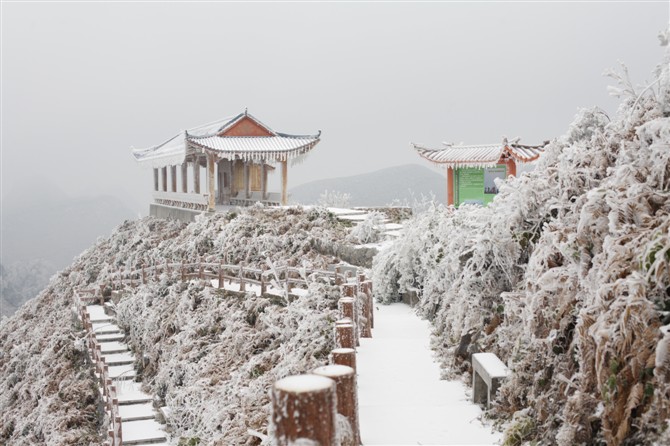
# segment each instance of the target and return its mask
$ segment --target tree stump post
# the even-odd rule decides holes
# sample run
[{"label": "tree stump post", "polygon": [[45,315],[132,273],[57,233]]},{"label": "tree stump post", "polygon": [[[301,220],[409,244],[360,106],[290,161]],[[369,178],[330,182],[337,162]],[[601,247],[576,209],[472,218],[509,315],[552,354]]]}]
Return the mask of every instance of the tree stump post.
[{"label": "tree stump post", "polygon": [[277,446],[287,446],[294,443],[299,439],[311,440],[321,446],[335,446],[337,441],[336,428],[336,417],[337,411],[335,382],[323,376],[313,375],[289,376],[276,382],[271,390],[272,410],[271,420],[274,427],[275,442]]},{"label": "tree stump post", "polygon": [[336,321],[335,327],[336,335],[336,345],[341,348],[349,348],[354,349],[356,345],[355,339],[354,326],[350,319],[343,319]]},{"label": "tree stump post", "polygon": [[198,279],[202,280],[203,278],[203,270],[202,261],[202,257],[199,257],[198,270]]},{"label": "tree stump post", "polygon": [[331,355],[331,364],[344,365],[350,367],[356,371],[356,353],[354,349],[350,348],[337,348],[332,350]]},{"label": "tree stump post", "polygon": [[342,365],[329,365],[317,368],[312,372],[316,375],[323,376],[331,379],[335,382],[337,398],[337,412],[342,415],[348,420],[351,430],[352,438],[347,439],[345,435],[343,439],[342,446],[349,444],[353,446],[358,446],[361,444],[359,426],[357,389],[354,369],[350,367]]},{"label": "tree stump post", "polygon": [[354,328],[354,334],[356,342],[356,346],[360,346],[358,338],[362,334],[359,326],[358,315],[357,307],[355,298],[349,297],[344,297],[339,299],[338,303],[339,303],[341,317],[342,319],[349,318],[353,322]]},{"label": "tree stump post", "polygon": [[358,302],[361,306],[362,319],[361,322],[360,336],[364,338],[371,338],[372,336],[370,326],[369,309],[370,305],[369,304],[367,295],[364,293],[358,293]]},{"label": "tree stump post", "polygon": [[354,284],[344,284],[343,287],[343,293],[345,297],[355,297],[356,285]]}]

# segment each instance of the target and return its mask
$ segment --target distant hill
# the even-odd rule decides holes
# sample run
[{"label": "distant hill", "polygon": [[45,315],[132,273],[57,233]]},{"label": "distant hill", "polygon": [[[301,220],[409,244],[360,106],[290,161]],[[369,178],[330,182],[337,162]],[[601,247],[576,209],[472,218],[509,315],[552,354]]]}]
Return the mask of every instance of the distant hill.
[{"label": "distant hill", "polygon": [[427,196],[434,195],[436,202],[446,202],[446,180],[444,176],[424,166],[412,164],[383,169],[369,173],[345,177],[318,180],[300,185],[290,190],[292,203],[307,204],[314,204],[318,202],[321,195],[326,191],[336,191],[350,194],[350,206],[383,206],[395,202],[411,204],[414,200],[421,199],[422,195]]}]

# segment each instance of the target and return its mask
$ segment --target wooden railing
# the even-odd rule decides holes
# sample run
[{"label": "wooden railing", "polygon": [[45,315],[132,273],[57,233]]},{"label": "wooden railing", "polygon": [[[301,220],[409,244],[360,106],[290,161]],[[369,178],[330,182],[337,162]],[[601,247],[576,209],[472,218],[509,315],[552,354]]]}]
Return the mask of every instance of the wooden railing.
[{"label": "wooden railing", "polygon": [[97,295],[95,290],[75,290],[74,295],[74,300],[79,318],[86,333],[84,341],[85,341],[89,355],[99,378],[106,409],[110,418],[110,427],[108,431],[109,440],[105,444],[109,446],[122,446],[122,431],[121,418],[119,410],[119,404],[116,387],[113,383],[109,374],[109,370],[101,351],[101,346],[96,336],[89,313],[86,309],[87,304],[99,303],[102,297]]},{"label": "wooden railing", "polygon": [[340,285],[347,280],[347,275],[343,273],[338,266],[333,271],[321,270],[311,270],[293,267],[286,267],[262,269],[246,266],[242,264],[228,264],[212,262],[205,262],[201,260],[195,263],[169,262],[147,266],[143,265],[134,269],[119,270],[109,276],[109,284],[112,289],[122,289],[128,286],[132,287],[148,283],[152,278],[157,279],[161,274],[176,275],[182,281],[187,281],[195,278],[200,279],[218,279],[218,288],[223,288],[225,281],[238,283],[241,291],[246,291],[246,284],[259,285],[261,295],[266,293],[269,285],[280,286],[284,293],[288,294],[292,285],[308,286],[310,281],[322,280],[335,285]]}]

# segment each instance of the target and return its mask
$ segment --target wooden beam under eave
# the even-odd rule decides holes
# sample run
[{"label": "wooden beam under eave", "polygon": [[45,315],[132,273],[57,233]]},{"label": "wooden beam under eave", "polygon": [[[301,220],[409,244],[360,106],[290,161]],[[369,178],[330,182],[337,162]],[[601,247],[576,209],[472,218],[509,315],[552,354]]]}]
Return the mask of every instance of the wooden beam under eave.
[{"label": "wooden beam under eave", "polygon": [[216,162],[215,158],[213,154],[207,153],[207,169],[208,203],[208,212],[215,212],[215,166]]},{"label": "wooden beam under eave", "polygon": [[447,171],[447,205],[449,205],[453,206],[454,204],[454,169],[448,166]]},{"label": "wooden beam under eave", "polygon": [[281,205],[286,206],[288,202],[287,185],[287,160],[283,160],[281,163],[282,191],[281,189]]}]

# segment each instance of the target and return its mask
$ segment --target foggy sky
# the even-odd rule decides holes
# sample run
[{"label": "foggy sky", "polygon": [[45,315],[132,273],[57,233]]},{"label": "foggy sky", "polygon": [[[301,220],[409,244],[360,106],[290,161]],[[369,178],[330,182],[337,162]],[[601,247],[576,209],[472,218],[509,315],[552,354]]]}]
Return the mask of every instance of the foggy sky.
[{"label": "foggy sky", "polygon": [[656,36],[668,24],[668,2],[636,3],[402,3],[253,3],[60,3],[2,3],[2,197],[19,197],[28,188],[59,188],[71,195],[113,194],[137,202],[146,214],[154,177],[133,161],[129,148],[156,145],[184,129],[242,112],[244,108],[277,131],[301,134],[322,132],[322,141],[304,163],[289,170],[289,187],[315,179],[351,175],[407,163],[427,164],[409,148],[410,141],[437,146],[443,141],[470,144],[500,142],[505,135],[531,145],[563,134],[579,107],[598,105],[613,114],[618,100],[609,97],[605,87],[613,82],[602,76],[604,70],[625,61],[636,84],[646,80],[663,55]]}]

